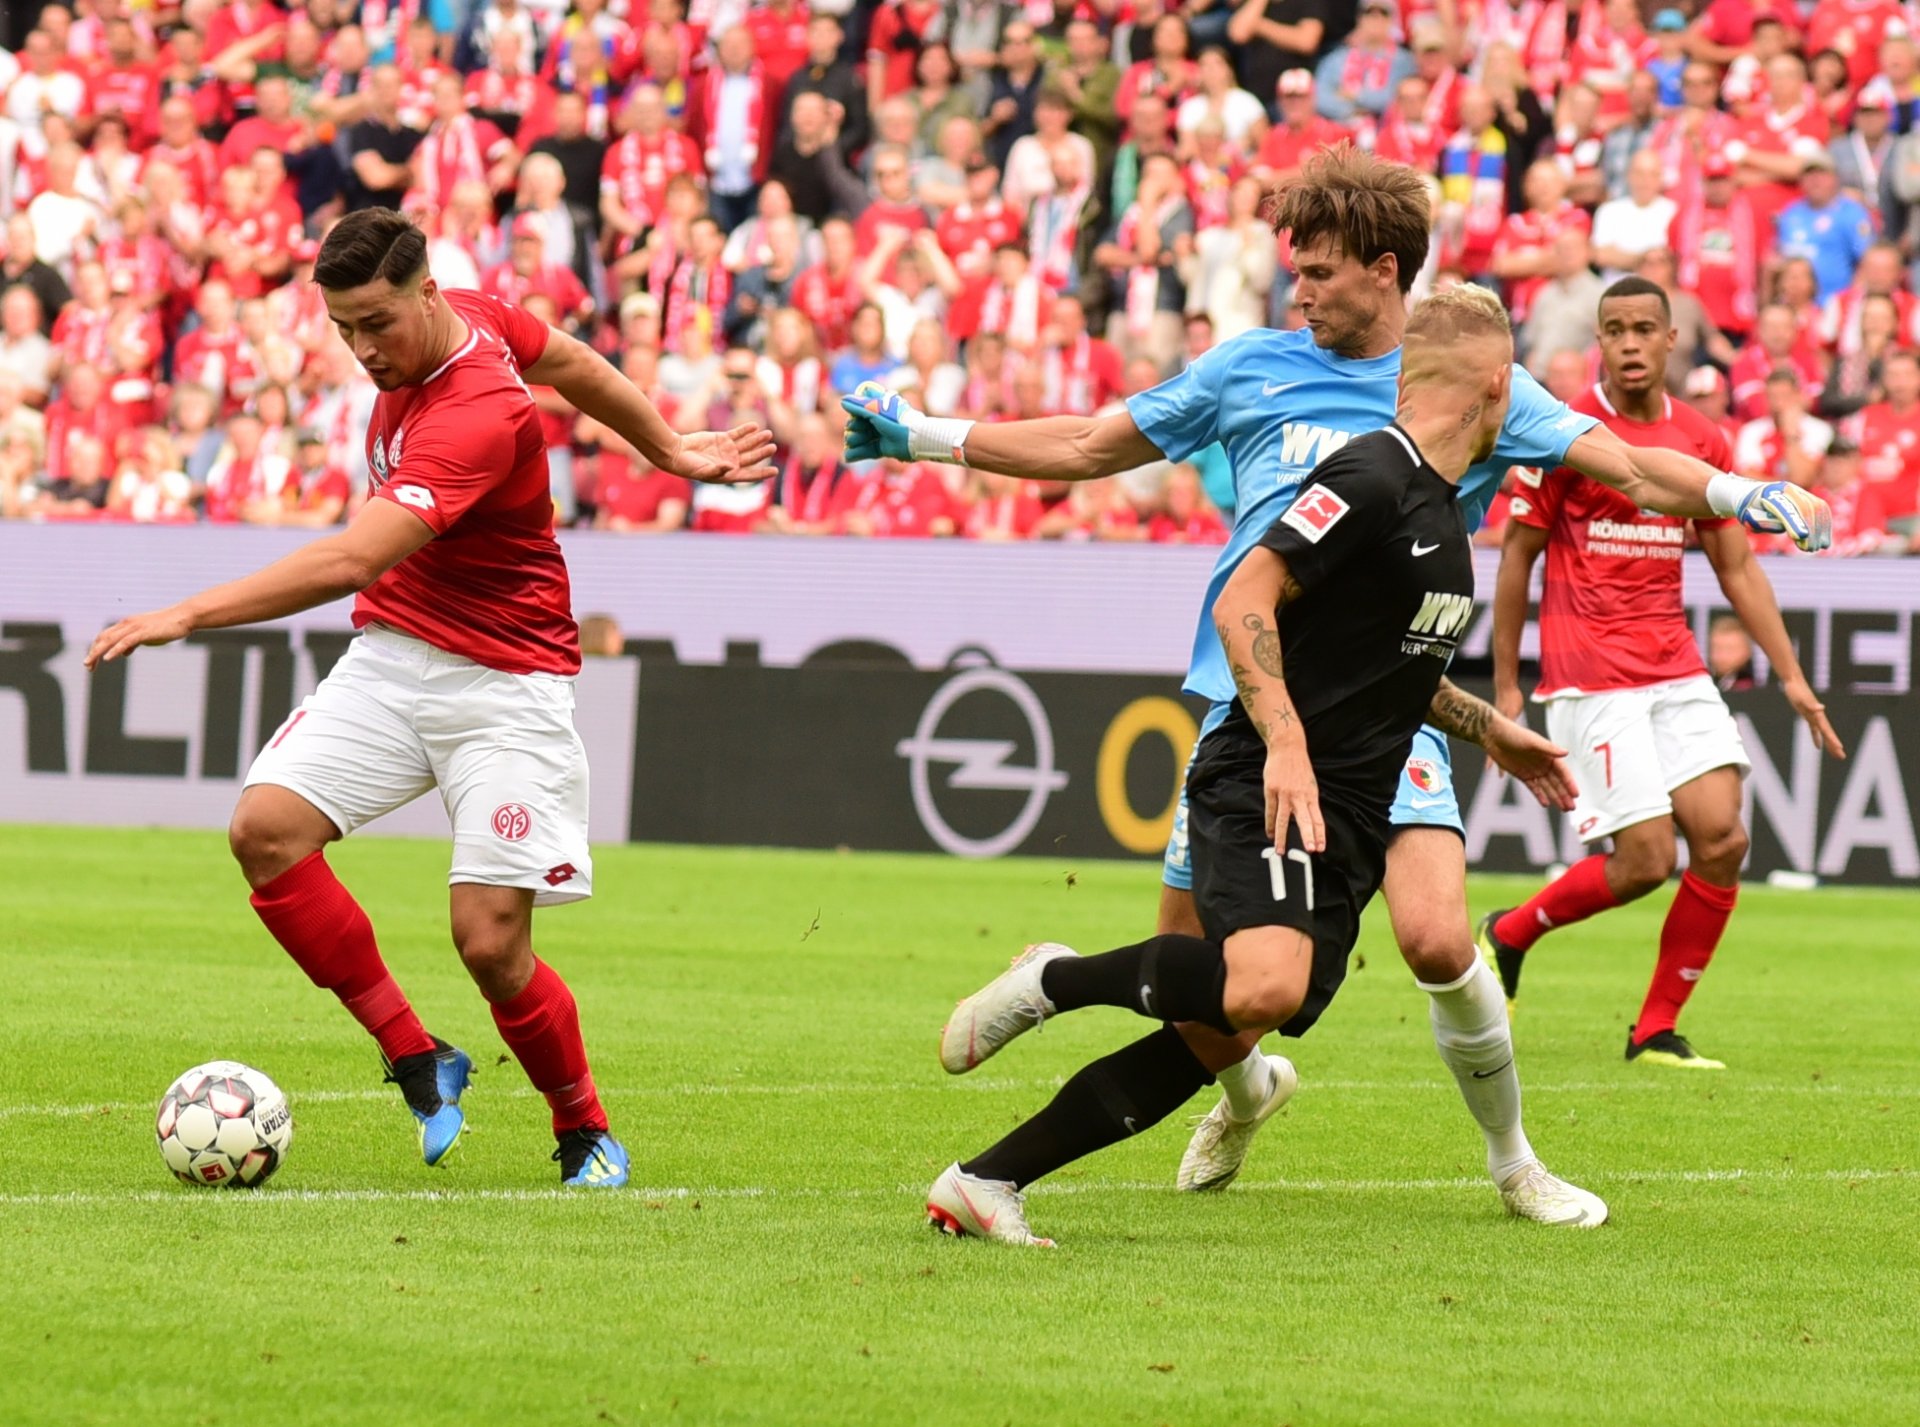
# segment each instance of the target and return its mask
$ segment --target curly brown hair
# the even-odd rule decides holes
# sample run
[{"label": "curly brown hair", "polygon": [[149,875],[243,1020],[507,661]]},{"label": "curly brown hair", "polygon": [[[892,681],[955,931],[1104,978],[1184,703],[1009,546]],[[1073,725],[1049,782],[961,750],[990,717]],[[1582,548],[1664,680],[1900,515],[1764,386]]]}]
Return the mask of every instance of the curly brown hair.
[{"label": "curly brown hair", "polygon": [[1429,193],[1426,177],[1408,166],[1381,159],[1346,143],[1316,153],[1304,163],[1299,178],[1270,195],[1265,210],[1275,233],[1290,231],[1296,248],[1326,239],[1338,243],[1346,254],[1369,266],[1388,253],[1398,260],[1397,283],[1405,294],[1428,257],[1431,229]]}]

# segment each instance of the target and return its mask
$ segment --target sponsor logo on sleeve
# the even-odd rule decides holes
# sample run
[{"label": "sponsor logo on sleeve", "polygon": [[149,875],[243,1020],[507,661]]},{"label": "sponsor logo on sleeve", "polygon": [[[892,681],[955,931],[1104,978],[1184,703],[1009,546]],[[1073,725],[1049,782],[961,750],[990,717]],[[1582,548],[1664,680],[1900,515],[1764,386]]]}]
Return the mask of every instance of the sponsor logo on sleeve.
[{"label": "sponsor logo on sleeve", "polygon": [[406,484],[393,487],[392,495],[394,500],[402,504],[422,510],[432,510],[436,507],[433,495],[427,488],[414,484]]},{"label": "sponsor logo on sleeve", "polygon": [[1316,485],[1306,490],[1294,503],[1282,518],[1282,523],[1294,529],[1310,543],[1318,543],[1326,534],[1351,508],[1346,501],[1324,486]]}]

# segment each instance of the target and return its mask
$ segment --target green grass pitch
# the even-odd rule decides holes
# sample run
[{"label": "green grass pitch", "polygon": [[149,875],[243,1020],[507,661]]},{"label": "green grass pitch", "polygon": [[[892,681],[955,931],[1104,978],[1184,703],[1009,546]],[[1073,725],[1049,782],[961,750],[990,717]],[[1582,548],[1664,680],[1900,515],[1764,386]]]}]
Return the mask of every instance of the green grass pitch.
[{"label": "green grass pitch", "polygon": [[[1685,1028],[1732,1070],[1694,1076],[1622,1063],[1666,895],[1559,935],[1537,953],[1516,1028],[1533,1138],[1551,1165],[1608,1197],[1614,1222],[1597,1232],[1554,1231],[1506,1220],[1482,1176],[1479,1141],[1433,1051],[1424,1009],[1375,912],[1343,996],[1295,1055],[1303,1088],[1228,1194],[1189,1199],[1168,1188],[1187,1130],[1181,1118],[1063,1173],[1030,1198],[1033,1223],[1062,1242],[1053,1254],[947,1241],[925,1229],[919,1195],[939,1170],[1036,1108],[1062,1076],[1141,1027],[1119,1011],[1056,1021],[966,1081],[940,1073],[934,1039],[946,1009],[1036,938],[1097,949],[1142,935],[1154,911],[1154,866],[616,847],[600,853],[595,901],[540,916],[537,942],[577,990],[598,1080],[636,1163],[629,1192],[561,1194],[544,1117],[445,941],[444,847],[369,839],[334,852],[428,1025],[476,1054],[469,1136],[441,1171],[419,1165],[411,1123],[357,1028],[270,944],[217,835],[0,828],[0,1147],[0,1422],[21,1423],[1075,1424],[1910,1424],[1920,1420],[1920,1104],[1913,1049],[1920,994],[1920,895],[1749,890]],[[174,1074],[214,1056],[257,1063],[291,1094],[297,1129],[288,1164],[260,1193],[190,1190],[167,1177],[152,1143],[151,1107]],[[1476,911],[1522,888],[1476,880]]]}]

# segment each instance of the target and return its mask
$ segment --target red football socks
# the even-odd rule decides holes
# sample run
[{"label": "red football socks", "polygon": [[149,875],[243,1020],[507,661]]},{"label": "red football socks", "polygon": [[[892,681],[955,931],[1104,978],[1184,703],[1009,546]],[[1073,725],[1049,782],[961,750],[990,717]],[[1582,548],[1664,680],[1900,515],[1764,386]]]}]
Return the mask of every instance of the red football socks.
[{"label": "red football socks", "polygon": [[316,985],[334,992],[351,1014],[373,1035],[387,1061],[434,1050],[434,1044],[382,960],[371,924],[362,908],[331,871],[322,852],[316,851],[252,894],[251,904],[268,930]]},{"label": "red football socks", "polygon": [[543,1094],[550,1105],[555,1135],[583,1127],[605,1129],[608,1123],[590,1073],[574,997],[558,973],[536,957],[533,977],[522,991],[508,1001],[492,1005],[491,1010],[501,1036],[521,1064],[533,1086]]},{"label": "red football socks", "polygon": [[1701,880],[1689,870],[1681,876],[1680,886],[1663,925],[1656,968],[1633,1032],[1635,1041],[1641,1043],[1654,1034],[1674,1029],[1679,1015],[1711,959],[1737,900],[1738,886],[1722,887]]},{"label": "red football socks", "polygon": [[1521,952],[1527,951],[1545,932],[1579,921],[1619,905],[1605,877],[1606,856],[1597,853],[1578,862],[1521,906],[1515,908],[1496,921],[1492,930],[1500,942]]}]

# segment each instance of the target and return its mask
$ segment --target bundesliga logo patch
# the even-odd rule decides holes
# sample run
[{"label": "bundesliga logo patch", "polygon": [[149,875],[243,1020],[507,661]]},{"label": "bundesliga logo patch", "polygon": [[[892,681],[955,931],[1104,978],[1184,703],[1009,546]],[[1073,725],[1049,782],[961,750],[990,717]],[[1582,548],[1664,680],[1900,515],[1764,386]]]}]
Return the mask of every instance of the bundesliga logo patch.
[{"label": "bundesliga logo patch", "polygon": [[1282,523],[1294,529],[1311,543],[1317,543],[1350,510],[1348,503],[1332,491],[1321,485],[1315,485],[1304,492],[1293,504],[1282,518]]}]

